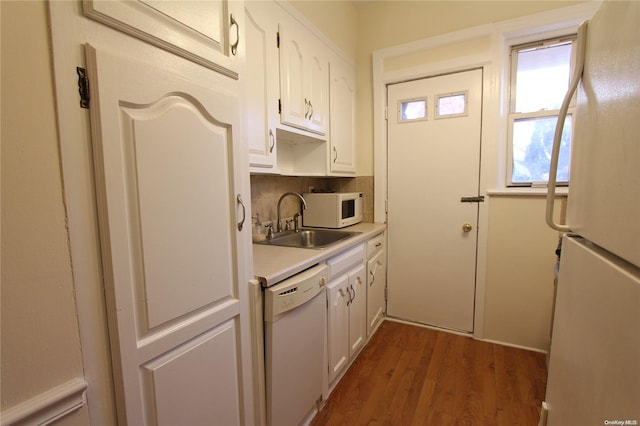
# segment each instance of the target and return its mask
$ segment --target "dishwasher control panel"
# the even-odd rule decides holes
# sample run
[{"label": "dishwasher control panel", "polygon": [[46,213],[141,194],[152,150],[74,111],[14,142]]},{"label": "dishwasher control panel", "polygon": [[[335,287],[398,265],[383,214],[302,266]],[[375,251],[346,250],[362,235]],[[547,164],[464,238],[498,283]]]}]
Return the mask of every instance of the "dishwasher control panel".
[{"label": "dishwasher control panel", "polygon": [[319,264],[295,275],[274,286],[265,289],[265,321],[274,321],[277,316],[295,308],[309,301],[319,293],[324,290],[327,282],[327,266],[324,264]]}]

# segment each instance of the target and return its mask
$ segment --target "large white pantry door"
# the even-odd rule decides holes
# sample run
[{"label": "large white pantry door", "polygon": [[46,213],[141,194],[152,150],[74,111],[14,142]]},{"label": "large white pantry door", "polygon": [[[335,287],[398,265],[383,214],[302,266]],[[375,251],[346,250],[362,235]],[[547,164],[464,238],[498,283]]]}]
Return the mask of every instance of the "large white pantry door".
[{"label": "large white pantry door", "polygon": [[243,218],[242,207],[237,204],[233,163],[243,159],[237,152],[239,114],[238,99],[212,84],[208,87],[194,83],[160,68],[87,46],[86,53],[92,94],[90,111],[107,309],[119,423],[131,425],[234,425],[243,423],[241,340],[241,280],[246,278],[240,268],[243,261],[237,222]]},{"label": "large white pantry door", "polygon": [[388,316],[424,324],[467,332],[473,332],[478,204],[466,197],[478,196],[481,122],[482,69],[468,71],[395,84],[388,86],[388,277],[387,312]]}]

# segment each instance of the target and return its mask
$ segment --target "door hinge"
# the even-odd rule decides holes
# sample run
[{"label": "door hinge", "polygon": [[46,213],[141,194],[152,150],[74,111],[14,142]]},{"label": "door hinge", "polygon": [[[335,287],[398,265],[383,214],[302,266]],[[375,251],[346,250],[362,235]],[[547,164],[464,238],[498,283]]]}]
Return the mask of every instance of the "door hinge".
[{"label": "door hinge", "polygon": [[76,70],[78,77],[78,88],[80,96],[80,106],[83,108],[89,108],[90,95],[89,80],[85,69],[77,66]]},{"label": "door hinge", "polygon": [[385,286],[384,291],[384,299],[386,302],[387,298],[388,292],[388,287]]},{"label": "door hinge", "polygon": [[280,35],[278,31],[276,34],[277,48],[280,48]]},{"label": "door hinge", "polygon": [[278,99],[278,114],[281,114],[282,107],[281,106],[281,101],[282,100]]},{"label": "door hinge", "polygon": [[388,120],[388,106],[385,106],[385,120]]}]

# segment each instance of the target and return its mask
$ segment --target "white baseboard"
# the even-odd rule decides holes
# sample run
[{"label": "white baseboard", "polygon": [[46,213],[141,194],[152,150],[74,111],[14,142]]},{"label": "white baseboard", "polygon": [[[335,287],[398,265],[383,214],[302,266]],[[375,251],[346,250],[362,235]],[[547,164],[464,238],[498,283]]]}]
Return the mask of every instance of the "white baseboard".
[{"label": "white baseboard", "polygon": [[448,333],[473,338],[472,334],[468,332],[460,331],[439,327],[433,326],[426,324],[419,323],[392,317],[385,317],[385,320],[420,327]]},{"label": "white baseboard", "polygon": [[422,324],[395,318],[391,317],[386,317],[385,320],[397,322],[440,331],[463,336],[473,338],[473,339],[486,342],[519,349],[542,353],[547,353],[547,351],[536,348],[495,340],[490,339],[478,338],[469,333],[453,330]]},{"label": "white baseboard", "polygon": [[535,352],[547,354],[549,352],[538,348],[525,346],[496,340],[488,339],[477,339],[485,342],[492,343],[504,346]]},{"label": "white baseboard", "polygon": [[26,424],[48,425],[78,410],[86,405],[85,392],[88,384],[81,378],[75,378],[71,380],[10,408],[2,411],[0,415],[0,424],[4,426]]}]

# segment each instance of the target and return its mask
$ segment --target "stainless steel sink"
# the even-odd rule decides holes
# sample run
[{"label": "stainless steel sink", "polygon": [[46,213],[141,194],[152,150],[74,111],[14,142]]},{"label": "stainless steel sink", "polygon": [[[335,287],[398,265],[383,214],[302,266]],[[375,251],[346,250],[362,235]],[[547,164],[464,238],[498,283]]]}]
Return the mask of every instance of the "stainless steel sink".
[{"label": "stainless steel sink", "polygon": [[360,232],[356,232],[340,231],[324,229],[303,229],[297,232],[293,231],[286,231],[275,234],[273,238],[255,242],[257,244],[303,248],[322,249],[341,241],[354,235],[360,234]]}]

